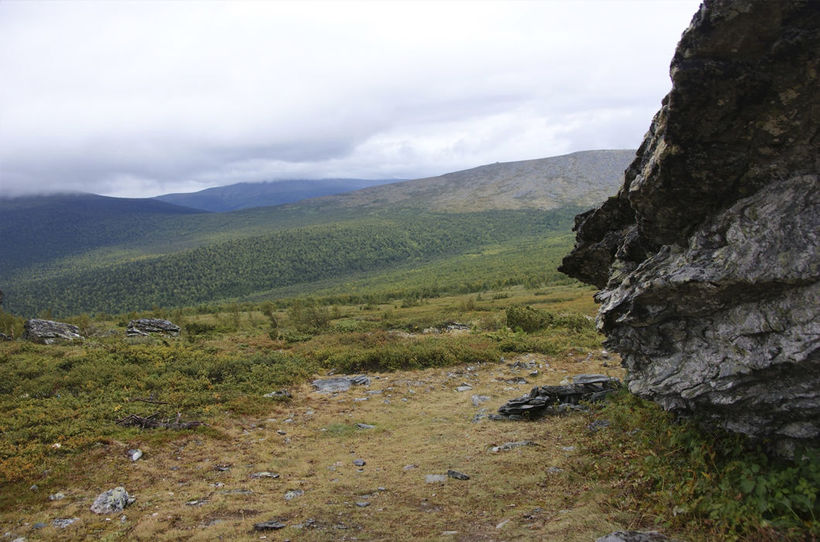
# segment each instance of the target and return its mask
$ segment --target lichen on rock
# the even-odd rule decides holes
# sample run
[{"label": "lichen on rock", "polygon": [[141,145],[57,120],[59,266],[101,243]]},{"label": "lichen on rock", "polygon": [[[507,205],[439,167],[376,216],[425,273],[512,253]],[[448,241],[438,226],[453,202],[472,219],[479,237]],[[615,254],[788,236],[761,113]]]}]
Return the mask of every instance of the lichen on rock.
[{"label": "lichen on rock", "polygon": [[795,441],[820,442],[820,261],[817,244],[820,233],[820,166],[818,69],[820,65],[820,3],[803,1],[706,0],[683,35],[670,67],[673,87],[657,113],[618,194],[594,209],[576,217],[577,245],[559,269],[600,288],[598,326],[607,336],[607,346],[619,352],[628,371],[628,389],[669,409],[697,413],[703,419],[730,430],[772,440],[786,454]]}]

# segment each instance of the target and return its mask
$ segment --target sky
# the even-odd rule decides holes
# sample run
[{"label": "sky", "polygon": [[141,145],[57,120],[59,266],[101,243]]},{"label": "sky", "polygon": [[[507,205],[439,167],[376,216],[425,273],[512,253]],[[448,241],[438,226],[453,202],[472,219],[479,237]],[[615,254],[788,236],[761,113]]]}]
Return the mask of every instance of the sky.
[{"label": "sky", "polygon": [[494,163],[548,157],[581,150],[637,147],[670,86],[669,65],[677,42],[699,6],[699,0],[504,1],[318,2],[0,1],[0,196],[80,191],[123,197],[145,197],[243,182],[326,178],[413,179]]}]

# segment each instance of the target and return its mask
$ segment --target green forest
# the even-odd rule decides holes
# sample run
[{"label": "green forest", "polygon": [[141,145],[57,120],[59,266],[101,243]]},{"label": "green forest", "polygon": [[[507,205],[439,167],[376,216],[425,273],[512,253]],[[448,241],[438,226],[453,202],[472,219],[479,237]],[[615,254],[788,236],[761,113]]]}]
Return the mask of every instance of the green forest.
[{"label": "green forest", "polygon": [[[392,268],[447,265],[446,285],[436,286],[436,281],[417,286],[415,292],[406,295],[423,295],[436,289],[470,291],[481,289],[490,281],[522,282],[532,279],[533,271],[522,276],[508,265],[495,279],[486,271],[469,265],[470,256],[482,256],[484,252],[504,251],[507,244],[523,254],[547,240],[567,236],[576,208],[564,208],[553,211],[491,211],[455,214],[392,211],[295,227],[284,227],[267,234],[219,241],[169,254],[131,254],[127,260],[114,262],[88,254],[64,260],[58,266],[25,275],[18,273],[12,283],[5,287],[7,310],[21,315],[32,316],[46,311],[55,317],[83,313],[115,313],[160,307],[172,307],[272,296],[320,289],[332,291],[341,283]],[[386,289],[395,292],[407,289],[407,285],[393,279]],[[463,274],[452,268],[452,258],[460,259],[460,265],[467,266]],[[555,247],[563,252],[568,248],[568,240]],[[538,267],[543,268],[543,252]]]}]

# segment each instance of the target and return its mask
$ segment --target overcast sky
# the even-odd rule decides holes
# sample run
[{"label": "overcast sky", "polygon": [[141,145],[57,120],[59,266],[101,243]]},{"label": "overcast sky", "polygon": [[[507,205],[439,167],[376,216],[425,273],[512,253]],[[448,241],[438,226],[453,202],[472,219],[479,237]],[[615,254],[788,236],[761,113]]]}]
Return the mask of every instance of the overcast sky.
[{"label": "overcast sky", "polygon": [[0,195],[77,190],[115,196],[141,197],[248,181],[322,177],[419,178],[495,162],[547,157],[587,149],[637,147],[670,84],[668,67],[676,44],[699,5],[698,0],[554,1],[532,2],[419,1],[407,2],[32,2],[0,1]]}]

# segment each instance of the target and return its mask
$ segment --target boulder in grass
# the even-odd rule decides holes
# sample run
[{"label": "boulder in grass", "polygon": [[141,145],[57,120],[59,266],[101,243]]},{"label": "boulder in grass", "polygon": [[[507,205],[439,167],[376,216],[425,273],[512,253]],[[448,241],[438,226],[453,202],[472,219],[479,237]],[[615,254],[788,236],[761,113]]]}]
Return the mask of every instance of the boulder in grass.
[{"label": "boulder in grass", "polygon": [[52,344],[60,342],[70,342],[83,339],[78,327],[71,324],[41,319],[31,319],[25,322],[23,338],[30,341],[45,344]]},{"label": "boulder in grass", "polygon": [[98,495],[91,507],[91,511],[98,514],[113,514],[121,512],[136,500],[128,494],[124,487],[117,487],[106,491]]},{"label": "boulder in grass", "polygon": [[159,334],[173,336],[178,336],[180,331],[180,327],[172,322],[163,319],[141,318],[142,319],[131,320],[128,325],[126,332],[127,336],[148,336],[152,334]]}]

